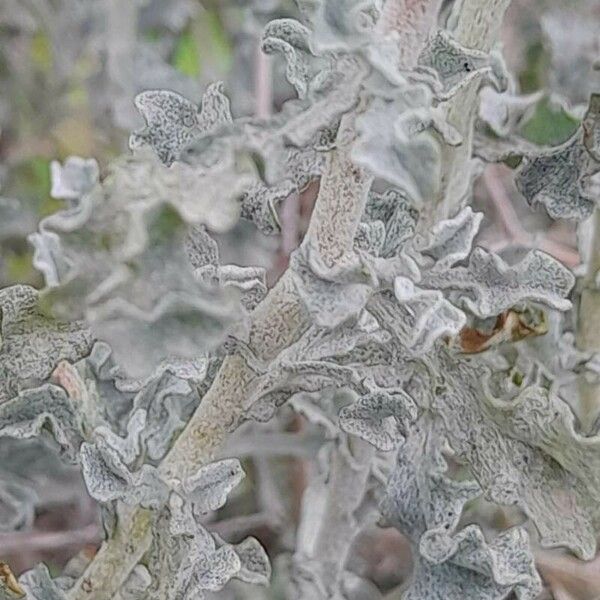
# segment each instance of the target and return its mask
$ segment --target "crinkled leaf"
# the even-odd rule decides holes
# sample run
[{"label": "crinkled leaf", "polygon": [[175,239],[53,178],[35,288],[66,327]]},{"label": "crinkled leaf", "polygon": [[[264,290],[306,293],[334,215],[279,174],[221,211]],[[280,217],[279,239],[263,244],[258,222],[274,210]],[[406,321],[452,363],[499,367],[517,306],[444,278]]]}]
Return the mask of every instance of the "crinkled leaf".
[{"label": "crinkled leaf", "polygon": [[580,130],[568,141],[555,148],[525,157],[522,165],[517,174],[516,183],[518,188],[530,205],[543,204],[551,218],[583,220],[590,216],[595,205],[594,193],[590,188],[590,179],[600,171],[600,151],[598,143],[600,136],[600,102],[598,94],[593,94]]},{"label": "crinkled leaf", "polygon": [[438,90],[446,97],[453,95],[456,91],[466,85],[471,81],[485,74],[493,74],[498,82],[506,83],[502,65],[485,53],[464,47],[451,37],[449,33],[443,30],[439,30],[431,36],[419,57],[419,65],[435,76]]},{"label": "crinkled leaf", "polygon": [[321,52],[326,51],[348,51],[348,48],[354,48],[363,44],[370,39],[375,24],[379,16],[378,3],[373,0],[319,0],[316,4],[314,15],[312,14],[314,43],[316,48]]},{"label": "crinkled leaf", "polygon": [[245,582],[257,585],[261,585],[265,586],[269,585],[271,574],[271,566],[265,550],[258,540],[252,537],[248,537],[240,543],[233,546],[233,548],[240,561],[241,566],[235,577]]},{"label": "crinkled leaf", "polygon": [[244,478],[244,473],[240,463],[237,459],[224,459],[201,467],[196,473],[184,482],[184,489],[197,510],[201,512],[208,512],[212,510],[216,510],[225,504],[228,495],[240,482]]},{"label": "crinkled leaf", "polygon": [[[489,500],[508,505],[516,504],[530,517],[540,533],[542,544],[546,547],[565,545],[586,560],[594,556],[596,545],[595,533],[600,525],[600,516],[596,499],[599,492],[597,437],[585,438],[575,432],[574,416],[569,406],[553,394],[535,385],[527,387],[516,395],[494,397],[488,389],[489,371],[476,360],[457,359],[442,351],[439,358],[445,381],[436,388],[433,408],[443,419],[450,444],[461,460],[466,460]],[[555,517],[556,513],[562,515],[558,521]]]},{"label": "crinkled leaf", "polygon": [[38,436],[45,431],[49,431],[61,448],[73,461],[76,457],[80,445],[84,438],[83,425],[84,418],[79,408],[65,392],[62,388],[47,384],[40,387],[23,391],[11,399],[0,404],[0,436],[24,439]]},{"label": "crinkled leaf", "polygon": [[382,256],[386,257],[397,254],[404,244],[414,236],[419,214],[405,193],[400,190],[391,189],[381,194],[371,192],[365,211],[365,216],[370,220],[377,220],[383,222],[385,227],[385,241],[381,250]]},{"label": "crinkled leaf", "polygon": [[525,159],[517,175],[516,183],[518,188],[530,205],[542,204],[552,218],[557,219],[561,218],[583,220],[590,216],[595,205],[594,200],[587,195],[583,187],[584,183],[584,178],[589,172],[592,162],[588,152],[582,147],[577,138],[567,142],[563,145],[546,153]]},{"label": "crinkled leaf", "polygon": [[448,301],[439,290],[423,290],[413,284],[408,278],[397,277],[394,283],[394,287],[396,299],[404,308],[406,312],[394,314],[394,307],[383,301],[379,304],[378,315],[384,314],[394,319],[389,325],[390,329],[403,344],[418,354],[431,350],[435,342],[443,336],[454,336],[462,329],[466,322],[466,318],[463,312]]},{"label": "crinkled leaf", "polygon": [[[162,371],[147,381],[134,398],[134,407],[146,411],[146,424],[141,435],[148,457],[155,461],[162,459],[169,449],[176,434],[182,430],[193,411],[199,402],[199,397],[190,382],[168,371]],[[199,377],[197,381],[202,381],[203,377]]]},{"label": "crinkled leaf", "polygon": [[432,260],[434,269],[442,271],[461,261],[469,256],[473,242],[483,218],[483,213],[474,213],[470,207],[465,207],[454,218],[441,221],[433,225],[426,238],[422,237],[415,239],[414,246],[420,254]]},{"label": "crinkled leaf", "polygon": [[429,286],[436,288],[458,290],[460,299],[469,310],[481,318],[493,316],[523,301],[530,301],[543,304],[558,310],[566,310],[572,305],[566,298],[574,284],[574,277],[570,271],[551,256],[536,250],[527,254],[525,258],[514,266],[509,266],[498,256],[478,247],[471,254],[468,267],[456,267],[443,271],[432,271],[426,274],[424,281]]},{"label": "crinkled leaf", "polygon": [[79,321],[68,323],[57,320],[48,315],[41,307],[38,292],[33,288],[23,285],[18,285],[0,290],[0,402],[14,395],[24,388],[33,386],[46,380],[60,360],[75,361],[89,353],[92,343],[92,337],[88,329]]},{"label": "crinkled leaf", "polygon": [[[190,246],[185,219],[191,215],[163,204],[171,195],[155,197],[156,190],[143,190],[144,180],[136,180],[145,172],[150,181],[158,182],[151,169],[156,168],[169,178],[176,176],[173,171],[180,163],[169,169],[157,163],[152,167],[141,159],[114,167],[114,177],[105,183],[104,188],[86,196],[76,208],[53,215],[43,222],[41,234],[33,241],[37,248],[38,267],[45,256],[44,270],[49,288],[44,292],[55,313],[67,317],[84,316],[102,340],[109,342],[122,365],[132,376],[144,376],[166,357],[192,358],[205,348],[222,342],[228,327],[239,318],[239,294],[231,286],[227,289],[219,288],[218,281],[207,284],[196,278],[188,254],[199,250]],[[211,256],[210,244],[205,250]]]},{"label": "crinkled leaf", "polygon": [[487,542],[478,526],[470,525],[456,532],[465,503],[480,494],[480,487],[473,481],[456,481],[447,477],[445,461],[441,454],[442,429],[425,415],[411,431],[408,441],[398,454],[396,466],[388,483],[382,509],[386,517],[412,541],[415,567],[402,598],[416,600],[435,597],[441,593],[465,596],[471,599],[502,600],[513,591],[521,599],[534,600],[541,591],[541,584],[535,569],[526,532],[516,527]]},{"label": "crinkled leaf", "polygon": [[101,439],[92,444],[88,443],[82,444],[80,454],[83,475],[90,495],[100,502],[107,503],[117,499],[132,505],[139,505],[150,508],[158,508],[166,502],[169,490],[156,469],[146,463],[133,472],[124,462],[118,450],[112,447],[105,440]]},{"label": "crinkled leaf", "polygon": [[371,275],[365,272],[358,256],[348,257],[347,264],[339,264],[331,268],[326,267],[318,254],[309,244],[305,244],[292,255],[291,262],[292,276],[298,293],[317,325],[324,327],[333,327],[358,314],[364,307],[369,297],[372,293],[374,282]]},{"label": "crinkled leaf", "polygon": [[293,19],[277,19],[269,23],[263,33],[262,48],[268,55],[278,52],[284,55],[287,64],[286,77],[296,90],[300,98],[306,97],[310,75],[309,64],[309,57],[311,53],[309,43],[310,31],[299,22]]},{"label": "crinkled leaf", "polygon": [[148,591],[148,600],[177,600],[182,597],[188,600],[204,598],[203,591],[218,591],[233,577],[239,573],[242,566],[233,546],[226,544],[217,547],[213,538],[195,519],[190,505],[177,496],[172,496],[169,506],[169,516],[162,514],[154,530],[153,541],[147,561],[154,579]]},{"label": "crinkled leaf", "polygon": [[191,141],[221,124],[231,123],[232,119],[228,100],[222,90],[222,82],[209,87],[203,97],[201,111],[196,105],[174,92],[166,90],[152,90],[143,92],[136,97],[135,102],[136,106],[146,121],[147,127],[131,135],[129,144],[132,149],[148,146],[152,147],[162,162],[168,165],[179,159],[181,152]]},{"label": "crinkled leaf", "polygon": [[345,407],[340,411],[339,418],[340,427],[346,432],[357,436],[384,451],[390,451],[398,447],[404,439],[403,433],[406,426],[416,418],[416,406],[411,398],[403,390],[387,391],[373,392],[361,397],[354,403]]}]

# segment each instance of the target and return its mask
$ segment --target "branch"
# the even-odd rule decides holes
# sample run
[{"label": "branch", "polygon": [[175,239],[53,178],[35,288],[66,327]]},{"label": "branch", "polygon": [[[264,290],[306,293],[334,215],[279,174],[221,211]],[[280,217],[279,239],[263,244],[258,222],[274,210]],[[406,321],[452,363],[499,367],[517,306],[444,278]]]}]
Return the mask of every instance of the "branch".
[{"label": "branch", "polygon": [[[597,286],[596,281],[597,274],[600,270],[600,210],[596,208],[593,215],[593,233],[590,256],[586,275],[583,279],[583,288],[581,292],[579,308],[577,318],[577,345],[580,350],[596,353],[600,351],[600,291]],[[588,381],[583,373],[579,378],[578,386],[579,392],[578,414],[583,430],[589,432],[593,427],[600,413],[600,384]]]},{"label": "branch", "polygon": [[[436,204],[436,215],[432,217],[433,222],[452,216],[467,198],[470,181],[474,121],[477,115],[479,82],[476,78],[459,91],[448,102],[446,108],[446,116],[448,123],[462,135],[463,143],[458,146],[444,146],[442,152],[442,175],[440,191]],[[488,52],[498,40],[504,15],[511,0],[464,0],[456,4],[457,13],[453,15],[457,25],[452,34],[460,44],[471,49]]]},{"label": "branch", "polygon": [[349,552],[360,529],[358,512],[365,495],[372,460],[375,453],[374,447],[358,438],[342,435],[330,452],[328,473],[320,473],[304,495],[302,517],[298,535],[298,547],[294,556],[296,571],[295,599],[301,600],[309,598],[316,600],[325,600],[338,597]]},{"label": "branch", "polygon": [[[238,426],[248,408],[244,403],[249,385],[257,375],[241,355],[233,354],[225,359],[212,385],[203,398],[201,403],[159,468],[164,479],[176,481],[186,478],[202,465],[212,460],[227,435]],[[352,164],[349,156],[354,117],[348,114],[342,121],[337,149],[330,154],[305,242],[312,244],[322,252],[324,260],[333,261],[351,251],[354,238],[371,183],[371,178]],[[110,600],[121,587],[129,574],[148,549],[151,541],[152,520],[149,512],[139,509],[117,527],[117,535],[105,542],[85,572],[68,593],[69,600]],[[287,271],[253,312],[248,341],[248,346],[258,359],[268,363],[295,341],[310,326],[310,320]]]}]

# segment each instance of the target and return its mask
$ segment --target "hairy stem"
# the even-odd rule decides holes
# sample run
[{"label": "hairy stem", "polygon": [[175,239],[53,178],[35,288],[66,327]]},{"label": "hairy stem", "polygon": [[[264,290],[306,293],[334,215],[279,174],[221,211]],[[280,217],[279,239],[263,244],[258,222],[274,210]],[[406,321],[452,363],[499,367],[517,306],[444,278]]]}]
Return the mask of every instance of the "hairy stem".
[{"label": "hairy stem", "polygon": [[437,22],[438,15],[442,4],[442,0],[387,0],[383,10],[382,17],[378,23],[380,32],[384,34],[394,32],[399,36],[400,60],[400,66],[409,68],[415,65],[429,33]]},{"label": "hairy stem", "polygon": [[[463,139],[462,144],[454,147],[446,146],[443,149],[442,174],[441,183],[434,221],[450,217],[457,211],[466,200],[471,181],[471,161],[474,123],[477,115],[479,80],[475,79],[449,100],[446,105],[446,116],[448,123],[458,131]],[[468,48],[488,52],[498,41],[504,15],[511,0],[463,0],[456,5],[456,11],[451,18],[456,24],[452,34],[458,42]]]},{"label": "hairy stem", "polygon": [[[600,269],[600,210],[596,209],[593,216],[593,234],[586,276],[584,277],[577,319],[577,345],[582,351],[600,352],[600,291],[596,285],[596,275]],[[579,418],[584,431],[589,432],[600,414],[600,384],[588,380],[584,372],[579,379]]]},{"label": "hairy stem", "polygon": [[[355,437],[343,436],[331,451],[329,470],[326,474],[319,474],[318,479],[313,482],[314,489],[312,494],[310,487],[305,496],[297,553],[294,558],[299,568],[296,574],[296,584],[291,597],[299,600],[309,598],[316,600],[326,600],[336,597],[341,587],[345,564],[354,539],[360,530],[357,513],[365,495],[366,487],[375,450],[373,446]],[[310,574],[302,569],[303,562],[310,565]],[[315,495],[324,498],[324,502],[316,501]]]},{"label": "hairy stem", "polygon": [[[241,355],[233,354],[224,361],[213,383],[184,430],[160,466],[160,471],[167,480],[181,480],[212,459],[228,434],[238,426],[248,407],[245,403],[248,387],[256,374]],[[342,126],[338,148],[331,153],[316,203],[307,240],[322,252],[324,260],[334,260],[350,251],[372,179],[353,166],[349,159],[348,127],[352,127],[353,117],[349,115]],[[131,571],[149,548],[152,523],[146,511],[137,510],[130,520],[119,525],[119,534],[106,542],[85,572],[69,592],[69,600],[110,600],[123,584]],[[299,337],[309,325],[309,318],[289,276],[285,274],[253,313],[247,345],[259,360],[269,362]],[[350,167],[351,184],[343,182]],[[339,189],[345,185],[343,195]]]},{"label": "hairy stem", "polygon": [[[330,152],[305,241],[318,251],[324,264],[332,266],[352,251],[357,228],[364,210],[372,178],[351,162],[350,151],[354,136],[354,113],[342,118],[336,149]],[[234,354],[225,360],[208,392],[160,467],[161,472],[167,479],[181,480],[212,459],[228,434],[238,426],[248,407],[245,403],[248,387],[256,374],[241,355]],[[145,511],[139,510],[120,529],[121,533],[106,542],[85,572],[69,592],[68,600],[110,600],[148,549],[151,538],[152,522]],[[248,341],[249,349],[261,360],[269,362],[296,340],[311,323],[288,275],[284,274],[253,314]],[[422,18],[408,19],[410,29],[428,32],[437,14],[440,0],[389,0],[387,10],[391,11],[382,21],[421,6],[414,14]],[[409,38],[404,39],[404,20],[392,22],[389,29],[397,31],[403,43],[409,44]],[[424,40],[427,35],[420,35],[419,39]]]}]

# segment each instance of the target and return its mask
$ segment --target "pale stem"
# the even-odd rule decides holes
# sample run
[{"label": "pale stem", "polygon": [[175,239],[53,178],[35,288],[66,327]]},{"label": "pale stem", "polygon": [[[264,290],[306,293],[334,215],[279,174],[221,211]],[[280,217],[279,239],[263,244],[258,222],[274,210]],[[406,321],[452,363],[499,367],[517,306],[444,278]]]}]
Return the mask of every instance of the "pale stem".
[{"label": "pale stem", "polygon": [[[583,280],[577,319],[577,346],[582,350],[595,353],[600,351],[600,291],[597,287],[596,277],[600,269],[600,209],[595,209],[593,220],[594,225],[591,252],[586,275]],[[583,431],[589,433],[600,414],[600,384],[593,381],[589,381],[584,372],[579,379],[579,417]]]},{"label": "pale stem", "polygon": [[[473,126],[477,115],[479,80],[475,79],[462,89],[446,103],[446,116],[448,123],[458,131],[464,141],[458,146],[443,146],[442,176],[439,195],[437,201],[437,214],[433,217],[433,221],[451,217],[468,198],[468,192],[471,181],[470,177],[472,156]],[[498,40],[504,15],[511,0],[464,0],[456,5],[459,12],[455,15],[456,25],[453,35],[458,42],[467,48],[487,52],[493,47]]]}]

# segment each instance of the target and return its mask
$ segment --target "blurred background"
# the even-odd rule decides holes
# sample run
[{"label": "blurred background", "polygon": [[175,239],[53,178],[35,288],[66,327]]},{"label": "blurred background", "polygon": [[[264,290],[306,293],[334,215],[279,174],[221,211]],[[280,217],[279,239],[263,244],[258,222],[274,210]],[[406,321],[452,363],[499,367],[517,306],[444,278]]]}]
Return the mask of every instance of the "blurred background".
[{"label": "blurred background", "polygon": [[[112,159],[126,151],[129,133],[144,124],[133,105],[133,97],[143,89],[171,89],[197,102],[207,84],[222,79],[236,117],[247,115],[267,116],[294,94],[284,77],[284,61],[260,53],[262,27],[272,18],[297,15],[293,0],[0,0],[0,283],[2,287],[18,282],[41,286],[41,278],[32,265],[32,249],[26,240],[41,218],[60,208],[63,202],[51,196],[51,164],[73,155],[96,158],[101,174]],[[590,77],[592,58],[600,56],[600,1],[588,0],[513,0],[503,31],[503,53],[520,94],[535,95],[519,119],[519,135],[535,143],[554,145],[566,140],[577,128],[581,107],[593,89],[600,91],[599,81]],[[77,470],[64,465],[41,441],[0,440],[0,560],[8,562],[17,574],[44,560],[57,573],[77,553],[94,554],[102,537],[97,508],[87,494]],[[223,453],[243,457],[248,477],[219,514],[209,515],[210,527],[228,540],[255,534],[264,544],[276,565],[275,583],[270,597],[277,598],[277,563],[294,545],[302,494],[325,434],[290,408],[286,408],[268,425],[245,425]],[[486,219],[479,244],[509,253],[537,246],[574,269],[580,263],[574,227],[566,222],[551,222],[543,212],[531,210],[515,191],[509,168],[492,164],[476,184],[475,208],[484,212]],[[289,197],[281,207],[282,234],[268,239],[244,224],[220,240],[224,262],[268,266],[271,283],[277,279],[305,230],[318,186],[316,181],[298,197]],[[410,551],[398,532],[374,527],[361,534],[353,568],[384,589],[393,589],[410,571]],[[600,562],[581,565],[571,559],[552,556],[539,560],[548,585],[548,597],[600,599]],[[16,532],[1,531],[2,524],[17,525]],[[489,518],[509,518],[504,512]]]}]

